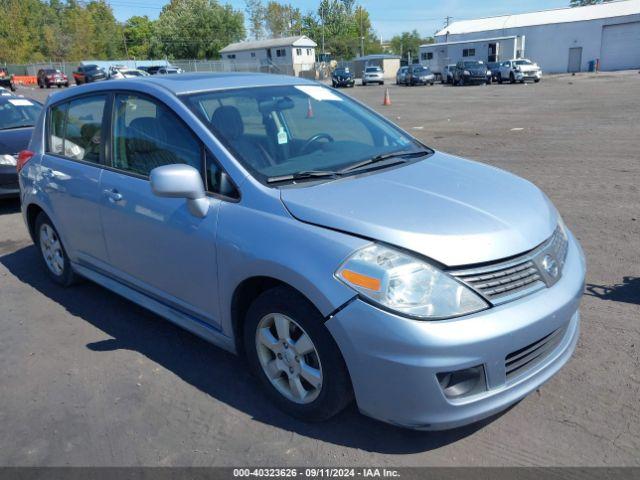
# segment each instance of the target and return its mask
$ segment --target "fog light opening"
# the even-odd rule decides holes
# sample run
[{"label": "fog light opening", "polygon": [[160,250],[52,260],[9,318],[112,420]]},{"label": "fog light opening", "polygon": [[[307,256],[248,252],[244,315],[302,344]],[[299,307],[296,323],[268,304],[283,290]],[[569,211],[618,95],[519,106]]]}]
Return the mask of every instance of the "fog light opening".
[{"label": "fog light opening", "polygon": [[486,385],[484,367],[481,365],[452,372],[445,372],[437,374],[438,381],[446,397],[450,399],[457,399],[475,394],[486,390]]}]

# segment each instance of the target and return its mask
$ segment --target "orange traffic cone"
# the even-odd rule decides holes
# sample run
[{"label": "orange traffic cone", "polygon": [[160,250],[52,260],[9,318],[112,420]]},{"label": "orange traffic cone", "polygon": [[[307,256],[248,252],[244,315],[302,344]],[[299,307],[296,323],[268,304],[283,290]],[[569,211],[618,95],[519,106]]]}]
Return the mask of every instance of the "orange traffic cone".
[{"label": "orange traffic cone", "polygon": [[311,100],[309,97],[308,102],[308,106],[306,118],[310,119],[314,117],[314,115]]},{"label": "orange traffic cone", "polygon": [[389,88],[386,88],[385,93],[383,104],[383,106],[389,106],[392,104],[391,101],[390,97]]}]

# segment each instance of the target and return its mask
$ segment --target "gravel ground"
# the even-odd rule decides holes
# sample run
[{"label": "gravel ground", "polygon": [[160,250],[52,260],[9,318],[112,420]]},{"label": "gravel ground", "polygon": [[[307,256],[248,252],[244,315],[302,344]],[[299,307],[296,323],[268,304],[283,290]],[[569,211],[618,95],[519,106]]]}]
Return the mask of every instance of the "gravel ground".
[{"label": "gravel ground", "polygon": [[[363,417],[352,408],[326,424],[310,425],[295,421],[274,409],[249,377],[241,361],[89,282],[66,290],[54,285],[44,277],[15,202],[0,202],[0,465],[178,466],[285,465],[444,465],[640,465],[640,200],[638,185],[640,178],[640,75],[636,72],[609,74],[547,77],[541,84],[454,88],[441,86],[412,88],[389,86],[393,106],[382,107],[384,87],[358,87],[347,92],[373,107],[433,147],[504,168],[533,181],[550,196],[585,249],[589,269],[582,311],[582,335],[574,357],[549,383],[497,418],[450,432],[424,433],[401,430]],[[49,92],[26,89],[20,93],[42,99]]]}]

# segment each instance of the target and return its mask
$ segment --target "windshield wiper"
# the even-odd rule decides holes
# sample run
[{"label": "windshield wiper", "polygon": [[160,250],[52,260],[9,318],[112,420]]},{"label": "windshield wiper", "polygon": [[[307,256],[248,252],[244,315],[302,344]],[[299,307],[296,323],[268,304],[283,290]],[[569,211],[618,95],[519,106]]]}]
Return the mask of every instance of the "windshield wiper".
[{"label": "windshield wiper", "polygon": [[429,150],[420,150],[416,151],[399,151],[378,155],[369,159],[362,161],[336,172],[343,175],[359,169],[391,159],[395,158],[406,159],[425,156],[431,153]]},{"label": "windshield wiper", "polygon": [[22,128],[34,127],[34,125],[32,124],[26,124],[24,125],[13,125],[8,127],[4,127],[0,128],[0,130],[6,130]]},{"label": "windshield wiper", "polygon": [[285,175],[279,176],[270,177],[267,179],[267,183],[277,183],[281,182],[297,180],[315,178],[327,178],[325,177],[337,178],[340,174],[340,172],[330,171],[312,170],[307,171],[303,171]]}]

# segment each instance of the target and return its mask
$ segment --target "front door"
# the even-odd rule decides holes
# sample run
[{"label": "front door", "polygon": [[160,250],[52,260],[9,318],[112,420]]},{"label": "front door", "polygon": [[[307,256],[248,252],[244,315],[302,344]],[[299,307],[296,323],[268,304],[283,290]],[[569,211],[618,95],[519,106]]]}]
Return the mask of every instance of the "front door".
[{"label": "front door", "polygon": [[109,258],[110,274],[117,277],[124,283],[194,318],[217,326],[217,315],[216,227],[220,199],[209,198],[211,206],[207,216],[199,219],[191,214],[184,199],[162,198],[153,195],[148,176],[154,168],[169,164],[188,164],[203,172],[203,147],[197,138],[177,116],[165,106],[145,97],[129,94],[120,94],[115,97],[112,133],[112,170],[105,171],[101,179],[102,199],[102,225]]},{"label": "front door", "polygon": [[582,47],[575,47],[569,49],[569,53],[568,72],[570,73],[581,72],[582,52]]},{"label": "front door", "polygon": [[92,265],[99,261],[106,261],[106,252],[102,234],[99,209],[101,201],[100,182],[104,164],[104,153],[101,141],[105,115],[106,95],[85,96],[73,101],[54,105],[51,109],[46,152],[41,163],[42,171],[41,188],[46,192],[54,222],[63,238],[64,244],[71,261]]}]

